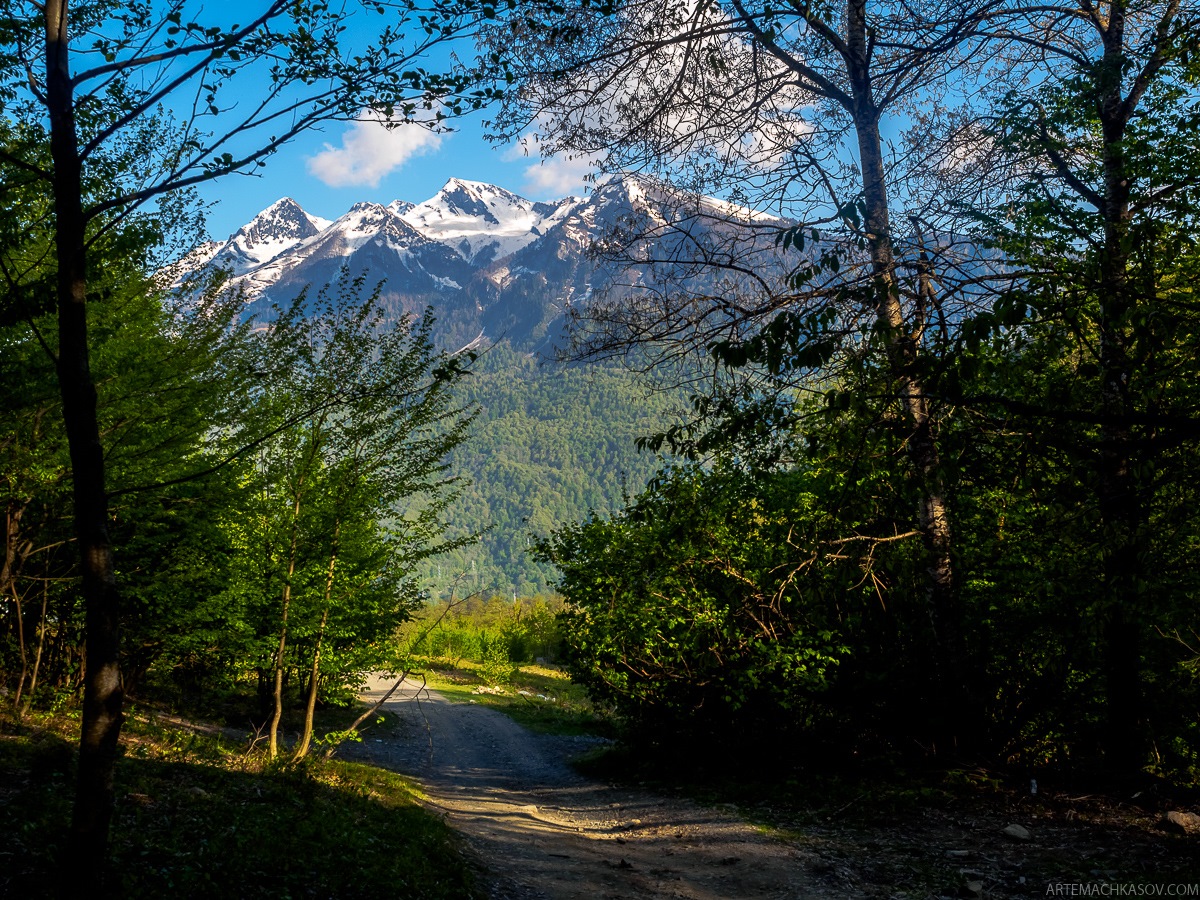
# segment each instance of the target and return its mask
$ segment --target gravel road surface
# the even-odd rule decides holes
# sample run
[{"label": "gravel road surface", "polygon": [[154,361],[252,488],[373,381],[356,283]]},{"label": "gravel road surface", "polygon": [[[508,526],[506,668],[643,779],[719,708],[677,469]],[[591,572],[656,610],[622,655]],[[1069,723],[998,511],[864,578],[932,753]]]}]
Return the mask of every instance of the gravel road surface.
[{"label": "gravel road surface", "polygon": [[[534,735],[499,712],[475,704],[454,704],[417,684],[404,683],[383,708],[399,715],[403,726],[383,737],[367,732],[364,743],[347,748],[344,755],[410,775],[423,785],[432,803],[465,836],[482,869],[492,900],[613,900],[789,898],[829,896],[808,877],[810,855],[761,833],[729,812],[586,779],[570,768],[566,760],[591,746],[595,739]],[[364,699],[376,702],[393,682],[380,678],[371,681]]]}]

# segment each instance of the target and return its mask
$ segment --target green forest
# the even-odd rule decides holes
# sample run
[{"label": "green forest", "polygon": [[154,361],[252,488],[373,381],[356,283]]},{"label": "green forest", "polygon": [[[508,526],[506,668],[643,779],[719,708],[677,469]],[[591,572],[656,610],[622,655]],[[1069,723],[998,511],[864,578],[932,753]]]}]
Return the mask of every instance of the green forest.
[{"label": "green forest", "polygon": [[[1196,786],[1200,770],[1200,609],[1197,602],[1200,410],[1200,10],[1180,0],[1070,4],[672,2],[668,0],[361,3],[372,28],[323,3],[268,1],[243,25],[194,4],[14,3],[0,20],[0,494],[5,513],[0,585],[0,691],[5,757],[39,837],[11,851],[71,896],[119,895],[122,877],[153,883],[174,864],[139,869],[137,815],[114,820],[143,726],[128,724],[141,702],[194,717],[235,708],[256,731],[245,755],[222,754],[227,792],[278,791],[346,828],[341,788],[375,812],[376,776],[320,767],[323,751],[355,736],[349,708],[368,672],[404,670],[412,624],[469,596],[488,628],[452,623],[498,669],[546,648],[617,722],[625,747],[670,761],[754,759],[764,772],[882,760],[1052,776],[1125,795]],[[220,276],[176,290],[164,273],[205,236],[195,186],[260,171],[267,157],[298,135],[356,119],[365,111],[433,129],[474,110],[502,143],[534,134],[539,151],[638,176],[675,206],[636,208],[590,249],[594,260],[638,275],[569,313],[570,362],[551,369],[502,345],[454,357],[434,346],[435,315],[387,322],[374,285],[345,278],[250,323]],[[471,50],[440,72],[429,54],[453,39]],[[770,246],[777,269],[744,252],[746,232]],[[365,896],[382,895],[393,875],[381,870]],[[557,597],[504,604],[553,587]]]},{"label": "green forest", "polygon": [[678,415],[687,397],[683,391],[656,392],[639,383],[633,374],[615,365],[566,365],[515,351],[502,342],[484,351],[455,394],[464,407],[477,412],[467,439],[448,456],[450,470],[466,479],[449,519],[448,536],[456,539],[478,534],[477,540],[428,560],[419,571],[434,596],[481,594],[524,597],[549,592],[557,579],[556,568],[533,554],[532,545],[562,523],[618,511],[623,496],[640,490],[661,464],[655,454],[637,449],[637,440]]}]

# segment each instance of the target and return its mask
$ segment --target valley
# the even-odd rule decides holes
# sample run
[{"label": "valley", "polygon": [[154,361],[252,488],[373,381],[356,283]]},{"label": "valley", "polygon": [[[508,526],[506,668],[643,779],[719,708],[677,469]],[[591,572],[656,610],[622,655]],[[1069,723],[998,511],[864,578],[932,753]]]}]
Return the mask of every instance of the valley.
[{"label": "valley", "polygon": [[613,231],[641,221],[643,227],[685,230],[693,241],[703,230],[718,244],[730,228],[776,222],[707,200],[667,194],[641,179],[624,176],[600,185],[585,198],[567,197],[552,203],[533,202],[491,185],[454,178],[425,202],[358,203],[335,221],[312,216],[287,197],[279,200],[224,241],[202,245],[185,261],[184,268],[228,277],[227,288],[243,293],[246,317],[266,319],[301,295],[311,304],[322,290],[335,290],[340,276],[361,280],[360,294],[378,290],[385,313],[393,319],[432,308],[436,314],[435,338],[446,351],[472,349],[480,355],[459,391],[462,405],[479,413],[469,441],[449,458],[449,471],[464,478],[463,494],[450,516],[450,539],[479,533],[479,542],[423,563],[418,575],[433,597],[471,592],[529,595],[553,590],[554,568],[530,554],[531,545],[559,525],[619,509],[625,492],[636,493],[664,462],[653,454],[637,452],[635,439],[667,427],[687,404],[686,390],[652,392],[618,361],[566,364],[554,360],[564,345],[569,308],[603,290],[609,298],[638,288],[644,277],[661,278],[662,272],[612,265],[588,249]]}]

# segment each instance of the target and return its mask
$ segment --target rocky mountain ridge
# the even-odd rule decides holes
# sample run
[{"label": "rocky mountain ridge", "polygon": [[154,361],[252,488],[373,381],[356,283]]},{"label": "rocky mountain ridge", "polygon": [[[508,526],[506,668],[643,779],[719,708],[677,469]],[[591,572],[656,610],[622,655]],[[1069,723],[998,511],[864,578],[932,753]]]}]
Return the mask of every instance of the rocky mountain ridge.
[{"label": "rocky mountain ridge", "polygon": [[[390,203],[358,202],[333,222],[309,214],[288,197],[275,202],[225,241],[199,247],[187,262],[186,269],[225,272],[230,287],[244,292],[248,315],[270,316],[272,304],[287,304],[304,291],[315,292],[345,276],[362,278],[367,291],[378,285],[387,314],[400,317],[433,305],[446,345],[466,343],[483,335],[492,340],[504,338],[523,350],[543,349],[558,336],[566,309],[588,297],[597,283],[612,283],[614,267],[604,267],[590,251],[598,242],[620,231],[667,229],[675,222],[686,222],[689,237],[783,221],[698,197],[689,204],[642,178],[623,175],[597,186],[589,195],[548,202],[532,201],[493,185],[453,177],[433,197],[416,204],[396,199]],[[651,277],[643,273],[630,276],[630,285]]]}]

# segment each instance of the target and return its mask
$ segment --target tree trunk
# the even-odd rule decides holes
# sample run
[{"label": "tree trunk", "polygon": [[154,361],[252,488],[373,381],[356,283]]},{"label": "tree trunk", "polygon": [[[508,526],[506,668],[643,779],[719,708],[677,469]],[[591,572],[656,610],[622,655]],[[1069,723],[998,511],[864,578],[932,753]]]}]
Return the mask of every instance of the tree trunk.
[{"label": "tree trunk", "polygon": [[329,610],[327,606],[323,613],[319,628],[311,669],[307,695],[305,717],[301,738],[292,759],[293,763],[298,762],[307,756],[309,751],[313,732],[315,713],[315,706],[318,694],[319,672],[319,666],[324,632],[327,624]]},{"label": "tree trunk", "polygon": [[78,890],[93,894],[102,888],[109,826],[113,808],[113,774],[122,719],[123,692],[119,664],[119,601],[109,535],[104,460],[97,418],[97,394],[90,370],[86,308],[87,297],[85,223],[82,207],[81,169],[69,68],[68,0],[47,0],[45,7],[46,35],[46,97],[50,124],[55,218],[59,344],[58,375],[73,476],[74,524],[82,561],[82,589],[85,606],[85,675],[76,799],[63,870],[65,878]]},{"label": "tree trunk", "polygon": [[271,759],[276,759],[278,752],[278,730],[282,715],[283,703],[283,660],[286,648],[288,621],[291,593],[290,572],[289,578],[284,587],[281,602],[281,619],[279,640],[274,662],[272,697],[272,714],[269,725],[269,754]]},{"label": "tree trunk", "polygon": [[25,682],[28,676],[28,661],[24,633],[24,626],[22,605],[20,596],[16,588],[15,581],[11,585],[11,592],[15,605],[17,617],[17,625],[19,652],[21,663],[21,669],[13,705],[14,710],[20,710],[23,691]]},{"label": "tree trunk", "polygon": [[[1133,374],[1128,319],[1138,300],[1132,295],[1129,274],[1130,255],[1129,238],[1131,181],[1122,145],[1131,114],[1120,87],[1125,63],[1123,4],[1114,2],[1104,36],[1105,51],[1100,67],[1102,81],[1099,113],[1103,137],[1104,201],[1104,252],[1100,260],[1099,327],[1100,406],[1103,414],[1098,461],[1098,506],[1102,524],[1104,596],[1103,625],[1107,712],[1106,753],[1110,769],[1123,776],[1137,773],[1145,762],[1146,738],[1142,714],[1141,627],[1143,598],[1138,587],[1144,576],[1142,545],[1146,522],[1139,480],[1134,471],[1135,436],[1126,422],[1135,409],[1129,388]],[[1144,466],[1153,462],[1142,455],[1138,462]]]},{"label": "tree trunk", "polygon": [[949,703],[966,700],[966,655],[952,559],[952,535],[943,482],[941,462],[926,394],[917,372],[919,331],[910,329],[900,300],[890,220],[888,193],[877,110],[872,95],[864,0],[850,0],[848,5],[847,68],[855,107],[852,111],[859,150],[864,203],[864,222],[871,260],[877,318],[887,341],[889,367],[910,430],[905,439],[908,455],[919,482],[918,522],[925,549],[928,607],[935,643],[932,671],[940,691]]},{"label": "tree trunk", "polygon": [[301,739],[293,758],[293,762],[297,762],[307,755],[311,743],[319,679],[319,665],[324,633],[327,625],[339,548],[340,518],[335,524],[324,592],[324,606],[317,637],[311,669],[304,724]]},{"label": "tree trunk", "polygon": [[20,565],[18,561],[19,554],[17,549],[20,524],[25,508],[11,501],[6,506],[4,523],[5,531],[5,539],[4,556],[0,564],[0,597],[10,591],[10,584],[14,582]]},{"label": "tree trunk", "polygon": [[283,664],[286,645],[292,585],[297,559],[299,532],[299,517],[301,505],[300,486],[298,484],[293,504],[287,573],[283,585],[281,597],[281,617],[279,641],[274,663],[273,702],[273,709],[269,727],[269,753],[271,759],[276,759],[278,752],[278,728],[282,717],[283,701]]},{"label": "tree trunk", "polygon": [[[1109,257],[1111,269],[1102,276],[1100,367],[1102,380],[1101,406],[1106,423],[1101,427],[1098,466],[1098,505],[1102,525],[1104,596],[1102,609],[1107,726],[1106,751],[1109,766],[1116,774],[1131,775],[1140,770],[1145,761],[1146,739],[1142,712],[1143,680],[1141,657],[1143,606],[1146,600],[1138,586],[1144,581],[1143,536],[1146,525],[1139,480],[1133,472],[1134,438],[1130,428],[1112,422],[1133,412],[1127,388],[1131,374],[1121,324],[1129,311],[1127,279],[1119,249]],[[1121,242],[1120,229],[1111,227],[1113,245]],[[1145,467],[1154,460],[1143,457],[1140,462]]]},{"label": "tree trunk", "polygon": [[48,593],[49,587],[49,566],[47,565],[45,573],[46,577],[43,583],[42,602],[38,630],[38,640],[28,693],[26,697],[24,713],[28,713],[35,695],[44,648],[47,623]]},{"label": "tree trunk", "polygon": [[[375,704],[362,713],[347,729],[347,733],[356,732],[359,726],[378,711],[390,698],[411,673],[407,668],[401,674],[394,683]],[[338,745],[334,744],[328,747],[325,752],[324,758],[328,759],[332,757]],[[422,674],[422,691],[425,686],[425,680]]]}]

